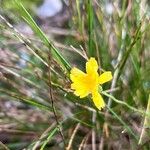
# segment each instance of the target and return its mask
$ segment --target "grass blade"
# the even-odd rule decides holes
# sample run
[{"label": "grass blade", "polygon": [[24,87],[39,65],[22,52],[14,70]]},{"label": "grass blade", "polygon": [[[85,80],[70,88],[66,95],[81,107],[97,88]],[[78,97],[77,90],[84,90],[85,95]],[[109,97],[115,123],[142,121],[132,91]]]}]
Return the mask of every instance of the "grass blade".
[{"label": "grass blade", "polygon": [[17,100],[22,102],[22,101],[27,103],[31,105],[32,106],[37,107],[37,108],[49,111],[51,111],[51,108],[47,106],[37,102],[35,100],[24,97],[22,95],[20,96],[10,91],[7,91],[3,89],[0,89],[0,93],[5,94],[15,99],[16,100],[17,98]]},{"label": "grass blade", "polygon": [[137,140],[138,140],[138,138],[130,128],[118,115],[114,112],[111,108],[107,107],[109,110],[119,121],[131,135]]},{"label": "grass blade", "polygon": [[33,19],[31,15],[30,15],[26,9],[20,2],[16,0],[15,2],[22,14],[23,19],[26,21],[33,30],[43,42],[49,49],[52,54],[55,58],[56,59],[60,62],[67,71],[70,71],[71,67],[69,63],[67,61],[60,53],[58,50],[49,40],[45,34],[39,27]]},{"label": "grass blade", "polygon": [[44,149],[46,145],[52,137],[56,132],[58,129],[56,126],[50,133],[49,135],[41,147],[40,150],[44,150]]},{"label": "grass blade", "polygon": [[90,0],[88,0],[88,36],[89,34],[88,48],[89,56],[93,56],[94,55],[93,44],[93,39],[92,35],[93,27],[93,18],[94,20],[93,15],[92,1]]}]

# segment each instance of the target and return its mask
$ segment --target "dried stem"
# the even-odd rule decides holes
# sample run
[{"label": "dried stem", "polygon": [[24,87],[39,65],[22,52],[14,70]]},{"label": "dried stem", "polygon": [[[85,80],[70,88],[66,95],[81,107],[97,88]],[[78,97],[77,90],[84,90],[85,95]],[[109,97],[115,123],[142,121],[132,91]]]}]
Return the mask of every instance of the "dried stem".
[{"label": "dried stem", "polygon": [[80,123],[78,123],[74,130],[70,139],[67,147],[66,146],[66,150],[71,150],[71,145],[72,147],[73,140],[80,126]]},{"label": "dried stem", "polygon": [[48,64],[49,68],[48,66],[48,71],[49,79],[48,77],[49,85],[49,97],[51,101],[52,110],[54,114],[55,120],[57,124],[60,135],[64,144],[64,148],[65,146],[65,140],[61,129],[59,121],[57,115],[55,107],[54,102],[52,91],[51,76],[51,68],[50,70],[51,62],[51,55],[52,54],[48,53]]}]

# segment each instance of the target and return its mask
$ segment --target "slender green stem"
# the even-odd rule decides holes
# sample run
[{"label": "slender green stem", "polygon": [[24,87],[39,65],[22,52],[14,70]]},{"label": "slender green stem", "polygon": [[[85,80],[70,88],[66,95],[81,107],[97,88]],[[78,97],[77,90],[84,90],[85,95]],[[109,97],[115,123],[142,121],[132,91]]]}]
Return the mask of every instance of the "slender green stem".
[{"label": "slender green stem", "polygon": [[114,112],[111,108],[107,107],[110,112],[118,119],[121,124],[123,124],[127,131],[132,134],[134,138],[138,141],[138,138],[130,128],[131,127],[127,126],[125,122]]},{"label": "slender green stem", "polygon": [[140,113],[144,113],[143,112],[129,105],[125,102],[123,101],[121,101],[117,99],[113,96],[103,91],[102,94],[103,94],[108,97],[115,101],[115,102],[126,106],[130,109],[134,111],[136,111]]}]

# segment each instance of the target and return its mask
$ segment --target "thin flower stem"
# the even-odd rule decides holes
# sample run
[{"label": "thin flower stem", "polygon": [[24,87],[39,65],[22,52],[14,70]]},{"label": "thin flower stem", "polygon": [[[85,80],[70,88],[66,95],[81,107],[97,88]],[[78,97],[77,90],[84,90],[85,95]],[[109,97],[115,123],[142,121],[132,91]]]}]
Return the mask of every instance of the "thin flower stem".
[{"label": "thin flower stem", "polygon": [[[129,105],[125,102],[117,99],[113,96],[109,94],[104,91],[102,91],[102,94],[108,97],[113,100],[117,103],[124,105],[130,109],[137,112],[142,114],[145,115],[150,116],[150,113],[145,113],[144,111],[140,110],[137,109]],[[109,106],[108,105],[108,107],[109,107]]]},{"label": "thin flower stem", "polygon": [[117,103],[122,104],[126,106],[130,109],[134,111],[136,111],[140,113],[144,113],[143,112],[129,105],[123,101],[121,101],[117,99],[113,96],[103,91],[102,94],[103,94],[108,97],[115,101]]},{"label": "thin flower stem", "polygon": [[110,93],[117,91],[121,88],[117,87],[116,88],[105,90],[105,92]]},{"label": "thin flower stem", "polygon": [[119,123],[122,123],[126,129],[127,131],[128,129],[129,133],[131,133],[136,140],[138,141],[138,138],[131,129],[127,126],[123,120],[119,117],[118,116],[111,108],[107,107],[110,112],[121,122]]}]

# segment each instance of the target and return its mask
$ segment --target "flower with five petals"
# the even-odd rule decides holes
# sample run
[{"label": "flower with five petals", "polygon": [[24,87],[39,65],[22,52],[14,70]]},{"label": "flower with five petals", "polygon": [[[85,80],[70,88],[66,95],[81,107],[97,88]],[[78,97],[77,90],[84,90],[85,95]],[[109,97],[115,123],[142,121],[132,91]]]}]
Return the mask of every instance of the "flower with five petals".
[{"label": "flower with five petals", "polygon": [[90,93],[92,96],[92,98],[95,105],[100,111],[101,109],[101,108],[105,107],[105,103],[102,97],[99,92],[99,85],[101,85],[106,82],[110,81],[112,79],[112,75],[110,71],[107,71],[99,75],[97,71],[98,71],[98,65],[96,60],[94,59],[96,58],[91,57],[86,63],[86,73],[83,72],[77,68],[73,67],[70,74],[70,78],[72,82],[71,87],[74,91],[74,93],[76,96],[80,96],[80,98],[83,98],[89,95]]}]

